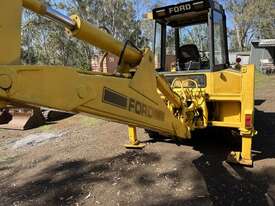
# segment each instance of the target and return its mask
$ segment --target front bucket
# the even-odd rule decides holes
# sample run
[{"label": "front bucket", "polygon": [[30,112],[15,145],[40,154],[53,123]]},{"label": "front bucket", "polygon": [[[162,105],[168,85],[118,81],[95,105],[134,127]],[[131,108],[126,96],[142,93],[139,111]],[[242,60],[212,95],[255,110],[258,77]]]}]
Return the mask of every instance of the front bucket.
[{"label": "front bucket", "polygon": [[21,109],[15,108],[17,109],[9,109],[9,113],[12,117],[12,118],[7,124],[7,122],[3,124],[0,123],[0,128],[5,129],[25,130],[35,128],[45,124],[45,119],[42,114],[41,110],[36,108],[35,109],[25,108],[19,108]]}]

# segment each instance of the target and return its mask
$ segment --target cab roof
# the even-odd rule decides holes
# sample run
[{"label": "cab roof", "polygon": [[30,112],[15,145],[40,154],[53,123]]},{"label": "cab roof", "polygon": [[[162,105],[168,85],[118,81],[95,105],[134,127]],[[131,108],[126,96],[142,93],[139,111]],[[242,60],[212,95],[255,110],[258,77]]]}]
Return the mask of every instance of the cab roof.
[{"label": "cab roof", "polygon": [[195,0],[193,1],[185,2],[174,5],[171,5],[154,9],[153,12],[153,18],[158,22],[162,24],[166,24],[173,27],[184,26],[200,23],[208,22],[208,18],[209,10],[212,9],[218,10],[219,12],[224,13],[224,11],[221,5],[220,4],[213,0]]}]

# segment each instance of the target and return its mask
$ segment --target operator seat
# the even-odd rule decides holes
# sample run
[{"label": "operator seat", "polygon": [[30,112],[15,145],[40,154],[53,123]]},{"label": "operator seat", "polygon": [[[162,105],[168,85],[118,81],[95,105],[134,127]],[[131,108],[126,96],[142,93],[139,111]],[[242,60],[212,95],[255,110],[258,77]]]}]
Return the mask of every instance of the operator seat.
[{"label": "operator seat", "polygon": [[185,69],[187,68],[192,70],[196,69],[200,69],[200,59],[201,59],[199,51],[196,45],[194,44],[185,44],[179,48],[179,55],[178,60],[180,67],[180,68]]}]

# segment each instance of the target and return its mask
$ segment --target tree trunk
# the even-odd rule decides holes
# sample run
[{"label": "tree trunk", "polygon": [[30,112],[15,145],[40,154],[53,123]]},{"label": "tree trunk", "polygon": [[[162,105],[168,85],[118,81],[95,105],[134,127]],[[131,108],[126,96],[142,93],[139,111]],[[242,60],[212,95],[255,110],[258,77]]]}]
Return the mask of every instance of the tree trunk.
[{"label": "tree trunk", "polygon": [[241,31],[238,25],[235,26],[236,31],[237,41],[239,49],[242,51],[244,50],[243,40],[241,39],[243,39],[241,33]]}]

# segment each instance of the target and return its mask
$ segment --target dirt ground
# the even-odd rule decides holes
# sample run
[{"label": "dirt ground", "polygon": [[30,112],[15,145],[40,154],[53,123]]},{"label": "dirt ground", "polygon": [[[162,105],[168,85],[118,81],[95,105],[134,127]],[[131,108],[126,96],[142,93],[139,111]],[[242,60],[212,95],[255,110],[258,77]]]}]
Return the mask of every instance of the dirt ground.
[{"label": "dirt ground", "polygon": [[126,150],[122,145],[127,142],[127,127],[122,125],[79,115],[29,131],[14,131],[0,130],[0,205],[21,205],[112,205],[154,206],[185,205],[267,205],[271,206],[275,204],[275,81],[275,77],[263,77],[257,81],[256,102],[256,127],[258,134],[254,141],[253,152],[255,162],[253,169],[236,165],[230,165],[224,162],[229,151],[235,146],[227,139],[217,135],[199,136],[180,144],[171,140],[152,141],[142,129],[138,131],[140,139],[147,144],[144,150]]}]

